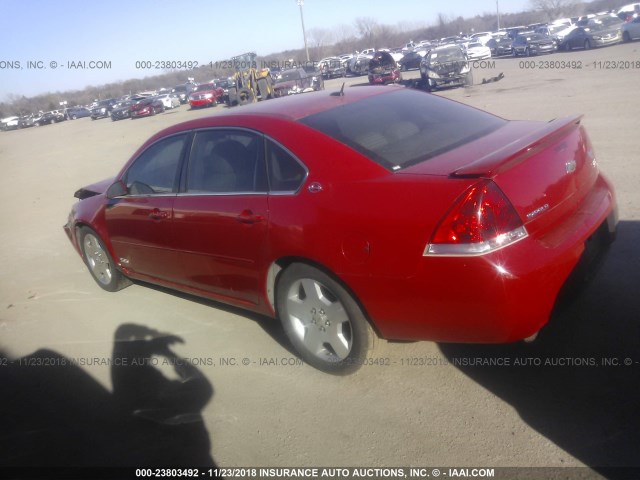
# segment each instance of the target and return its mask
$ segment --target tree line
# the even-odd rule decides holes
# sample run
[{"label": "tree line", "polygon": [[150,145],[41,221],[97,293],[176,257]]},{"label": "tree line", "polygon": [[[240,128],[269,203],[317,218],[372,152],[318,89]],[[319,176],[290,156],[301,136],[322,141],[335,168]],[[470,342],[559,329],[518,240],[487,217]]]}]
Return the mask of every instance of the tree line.
[{"label": "tree line", "polygon": [[[398,47],[412,40],[437,39],[462,33],[493,31],[498,29],[498,19],[495,11],[469,18],[460,16],[453,18],[440,13],[434,25],[427,25],[419,21],[405,22],[394,25],[385,24],[369,17],[358,17],[352,25],[340,24],[331,28],[315,28],[307,31],[307,41],[311,61],[317,61],[324,57],[356,52],[368,48]],[[67,107],[90,104],[95,100],[120,97],[124,95],[183,84],[191,77],[200,83],[233,75],[233,70],[207,66],[191,70],[167,71],[159,75],[87,87],[81,90],[50,92],[30,97],[10,93],[0,105],[0,118],[17,115],[60,109],[60,101],[67,101]],[[552,20],[557,18],[581,15],[620,8],[630,0],[594,0],[588,3],[577,0],[530,0],[531,10],[518,13],[500,14],[500,27],[523,25]],[[302,48],[261,56],[256,59],[258,65],[282,65],[292,60],[301,63],[306,61],[306,51]],[[220,62],[223,66],[229,62]]]}]

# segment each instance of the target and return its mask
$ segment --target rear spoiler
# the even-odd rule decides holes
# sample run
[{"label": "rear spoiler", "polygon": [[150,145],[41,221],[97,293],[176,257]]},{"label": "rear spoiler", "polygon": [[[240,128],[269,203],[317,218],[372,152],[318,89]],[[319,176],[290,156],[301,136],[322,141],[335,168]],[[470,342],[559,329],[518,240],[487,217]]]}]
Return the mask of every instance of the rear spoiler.
[{"label": "rear spoiler", "polygon": [[552,120],[531,133],[508,144],[476,160],[471,163],[452,172],[449,177],[460,178],[490,177],[509,169],[515,165],[534,155],[579,127],[583,115],[576,115]]}]

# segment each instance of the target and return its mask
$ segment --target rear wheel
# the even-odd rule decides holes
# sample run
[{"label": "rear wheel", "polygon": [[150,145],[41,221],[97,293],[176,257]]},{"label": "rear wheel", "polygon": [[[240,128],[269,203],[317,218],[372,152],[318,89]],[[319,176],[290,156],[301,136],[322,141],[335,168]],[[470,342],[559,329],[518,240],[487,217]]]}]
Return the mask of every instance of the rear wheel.
[{"label": "rear wheel", "polygon": [[86,226],[79,230],[78,235],[84,260],[89,270],[97,284],[106,291],[115,292],[131,284],[131,281],[117,269],[114,262],[96,232]]},{"label": "rear wheel", "polygon": [[257,82],[261,100],[266,100],[271,98],[271,93],[270,95],[268,81],[266,78],[262,78],[257,80]]},{"label": "rear wheel", "polygon": [[352,373],[361,366],[374,343],[375,335],[358,304],[345,288],[327,274],[306,264],[294,263],[283,271],[278,282],[277,299],[277,312],[287,336],[305,362],[320,370],[337,375]]},{"label": "rear wheel", "polygon": [[246,88],[240,88],[237,93],[238,97],[238,105],[245,105],[253,102],[254,100],[254,96],[251,90],[250,90]]}]

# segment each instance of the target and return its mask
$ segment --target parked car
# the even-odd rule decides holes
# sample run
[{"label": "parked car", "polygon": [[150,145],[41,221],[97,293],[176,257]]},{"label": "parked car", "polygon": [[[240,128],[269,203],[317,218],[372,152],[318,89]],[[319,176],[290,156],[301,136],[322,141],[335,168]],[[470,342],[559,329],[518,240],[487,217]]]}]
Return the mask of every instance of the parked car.
[{"label": "parked car", "polygon": [[[273,86],[275,98],[282,97],[293,94],[305,93],[322,89],[325,85],[317,83],[318,77],[321,81],[322,76],[309,75],[304,69],[299,67],[300,68],[287,69],[278,73]],[[316,81],[314,81],[314,77],[316,77]]]},{"label": "parked car", "polygon": [[478,42],[472,42],[466,45],[466,53],[470,61],[471,60],[481,60],[488,59],[492,56],[490,47]]},{"label": "parked car", "polygon": [[352,76],[367,75],[368,73],[368,69],[369,61],[373,58],[373,54],[359,54],[349,59],[347,68],[346,69],[346,75],[354,75]]},{"label": "parked car", "polygon": [[[280,319],[287,337],[307,364],[338,375],[354,371],[368,358],[375,332],[388,339],[499,343],[531,339],[547,323],[559,293],[572,273],[599,258],[615,235],[617,220],[614,188],[598,170],[592,145],[578,115],[547,122],[525,121],[512,122],[450,100],[413,89],[362,87],[332,93],[318,92],[245,106],[241,114],[229,111],[169,127],[146,140],[116,176],[78,190],[64,230],[100,288],[112,292],[126,287],[134,279],[176,289]],[[558,144],[572,145],[559,155]]]},{"label": "parked car", "polygon": [[110,98],[112,99],[108,99],[97,102],[99,103],[95,107],[91,109],[91,119],[94,120],[102,118],[106,118],[110,116],[112,109],[113,111],[113,106],[117,103],[116,99]]},{"label": "parked car", "polygon": [[218,103],[228,104],[229,100],[229,89],[235,87],[235,84],[233,78],[223,78],[221,79],[214,79],[213,83],[217,88],[221,88],[223,92],[222,95],[218,99]]},{"label": "parked car", "polygon": [[189,96],[189,103],[191,108],[208,107],[215,107],[224,93],[222,88],[218,87],[213,83],[208,83],[204,84],[201,84],[196,87]]},{"label": "parked car", "polygon": [[189,98],[188,98],[192,91],[196,88],[196,84],[186,83],[188,84],[178,85],[172,88],[172,93],[177,94],[181,104],[185,104],[189,102]]},{"label": "parked car", "polygon": [[640,39],[640,15],[632,20],[624,24],[621,29],[623,39],[626,43],[632,40]]},{"label": "parked car", "polygon": [[509,37],[514,41],[519,34],[527,31],[527,27],[523,26],[517,26],[515,27],[511,27],[504,30]]},{"label": "parked car", "polygon": [[508,35],[504,34],[495,35],[493,39],[488,41],[487,44],[491,51],[492,56],[512,55],[513,52],[512,45],[513,40]]},{"label": "parked car", "polygon": [[65,110],[65,114],[68,119],[74,120],[80,118],[87,117],[91,116],[91,111],[85,107],[72,107]]},{"label": "parked car", "polygon": [[157,96],[156,98],[162,102],[165,109],[171,109],[179,107],[181,103],[180,102],[178,95],[169,93],[165,93]]},{"label": "parked car", "polygon": [[513,52],[514,56],[524,55],[525,56],[530,56],[548,53],[553,53],[558,49],[555,41],[549,37],[538,33],[530,33],[528,34],[524,34],[518,35],[512,44]]},{"label": "parked car", "polygon": [[33,114],[29,115],[19,117],[19,128],[27,128],[35,126],[35,118]]},{"label": "parked car", "polygon": [[20,117],[16,116],[10,116],[12,117],[7,117],[0,120],[0,130],[4,130],[5,131],[10,130],[14,130],[19,128],[19,123]]},{"label": "parked car", "polygon": [[39,116],[35,123],[39,126],[56,123],[60,122],[64,120],[64,115],[56,111],[45,112]]},{"label": "parked car", "polygon": [[161,100],[154,97],[149,97],[138,101],[130,107],[130,115],[131,119],[133,119],[148,116],[152,116],[158,113],[164,112],[164,106]]},{"label": "parked car", "polygon": [[569,51],[575,48],[580,48],[589,49],[593,47],[601,47],[619,43],[621,40],[621,31],[619,27],[611,28],[598,25],[592,25],[587,27],[577,27],[567,34],[559,44],[558,48]]},{"label": "parked car", "polygon": [[368,80],[371,85],[383,85],[400,82],[402,78],[400,70],[397,64],[389,52],[383,51],[378,51],[370,61],[368,71]]},{"label": "parked car", "polygon": [[323,90],[324,88],[324,78],[320,69],[314,62],[310,64],[303,64],[301,68],[305,71],[307,75],[311,77],[311,85],[314,91]]},{"label": "parked car", "polygon": [[572,25],[562,24],[553,24],[544,26],[535,29],[535,33],[545,35],[551,38],[557,42],[560,40],[558,34],[566,30]]},{"label": "parked car", "polygon": [[131,118],[131,108],[138,100],[134,100],[131,99],[119,102],[116,104],[111,112],[111,120],[116,121]]},{"label": "parked car", "polygon": [[469,37],[473,42],[477,42],[483,45],[487,45],[488,42],[492,39],[493,39],[493,36],[491,32],[480,32],[473,34]]},{"label": "parked car", "polygon": [[640,3],[632,3],[622,7],[618,10],[617,15],[620,19],[626,22],[630,21],[634,18],[640,15]]},{"label": "parked car", "polygon": [[398,62],[399,67],[403,71],[414,69],[418,69],[422,60],[426,54],[428,50],[415,50],[404,55]]},{"label": "parked car", "polygon": [[439,47],[433,49],[425,56],[420,65],[420,69],[421,77],[424,82],[427,89],[432,90],[443,86],[462,85],[469,86],[473,85],[473,76],[468,58],[462,47],[452,44]]},{"label": "parked car", "polygon": [[324,78],[329,79],[339,77],[345,76],[345,68],[343,65],[342,59],[339,57],[329,57],[321,60],[318,64]]}]

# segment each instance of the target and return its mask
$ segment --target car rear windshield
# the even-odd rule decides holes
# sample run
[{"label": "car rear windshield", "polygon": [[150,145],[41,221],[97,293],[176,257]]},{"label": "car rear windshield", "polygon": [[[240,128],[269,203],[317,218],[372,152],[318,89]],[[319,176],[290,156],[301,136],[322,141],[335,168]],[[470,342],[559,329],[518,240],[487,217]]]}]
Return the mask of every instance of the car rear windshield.
[{"label": "car rear windshield", "polygon": [[398,88],[392,92],[370,97],[303,118],[301,122],[329,136],[361,153],[391,171],[396,171],[427,160],[491,133],[505,124],[506,120],[474,108],[424,92],[406,88]]}]

